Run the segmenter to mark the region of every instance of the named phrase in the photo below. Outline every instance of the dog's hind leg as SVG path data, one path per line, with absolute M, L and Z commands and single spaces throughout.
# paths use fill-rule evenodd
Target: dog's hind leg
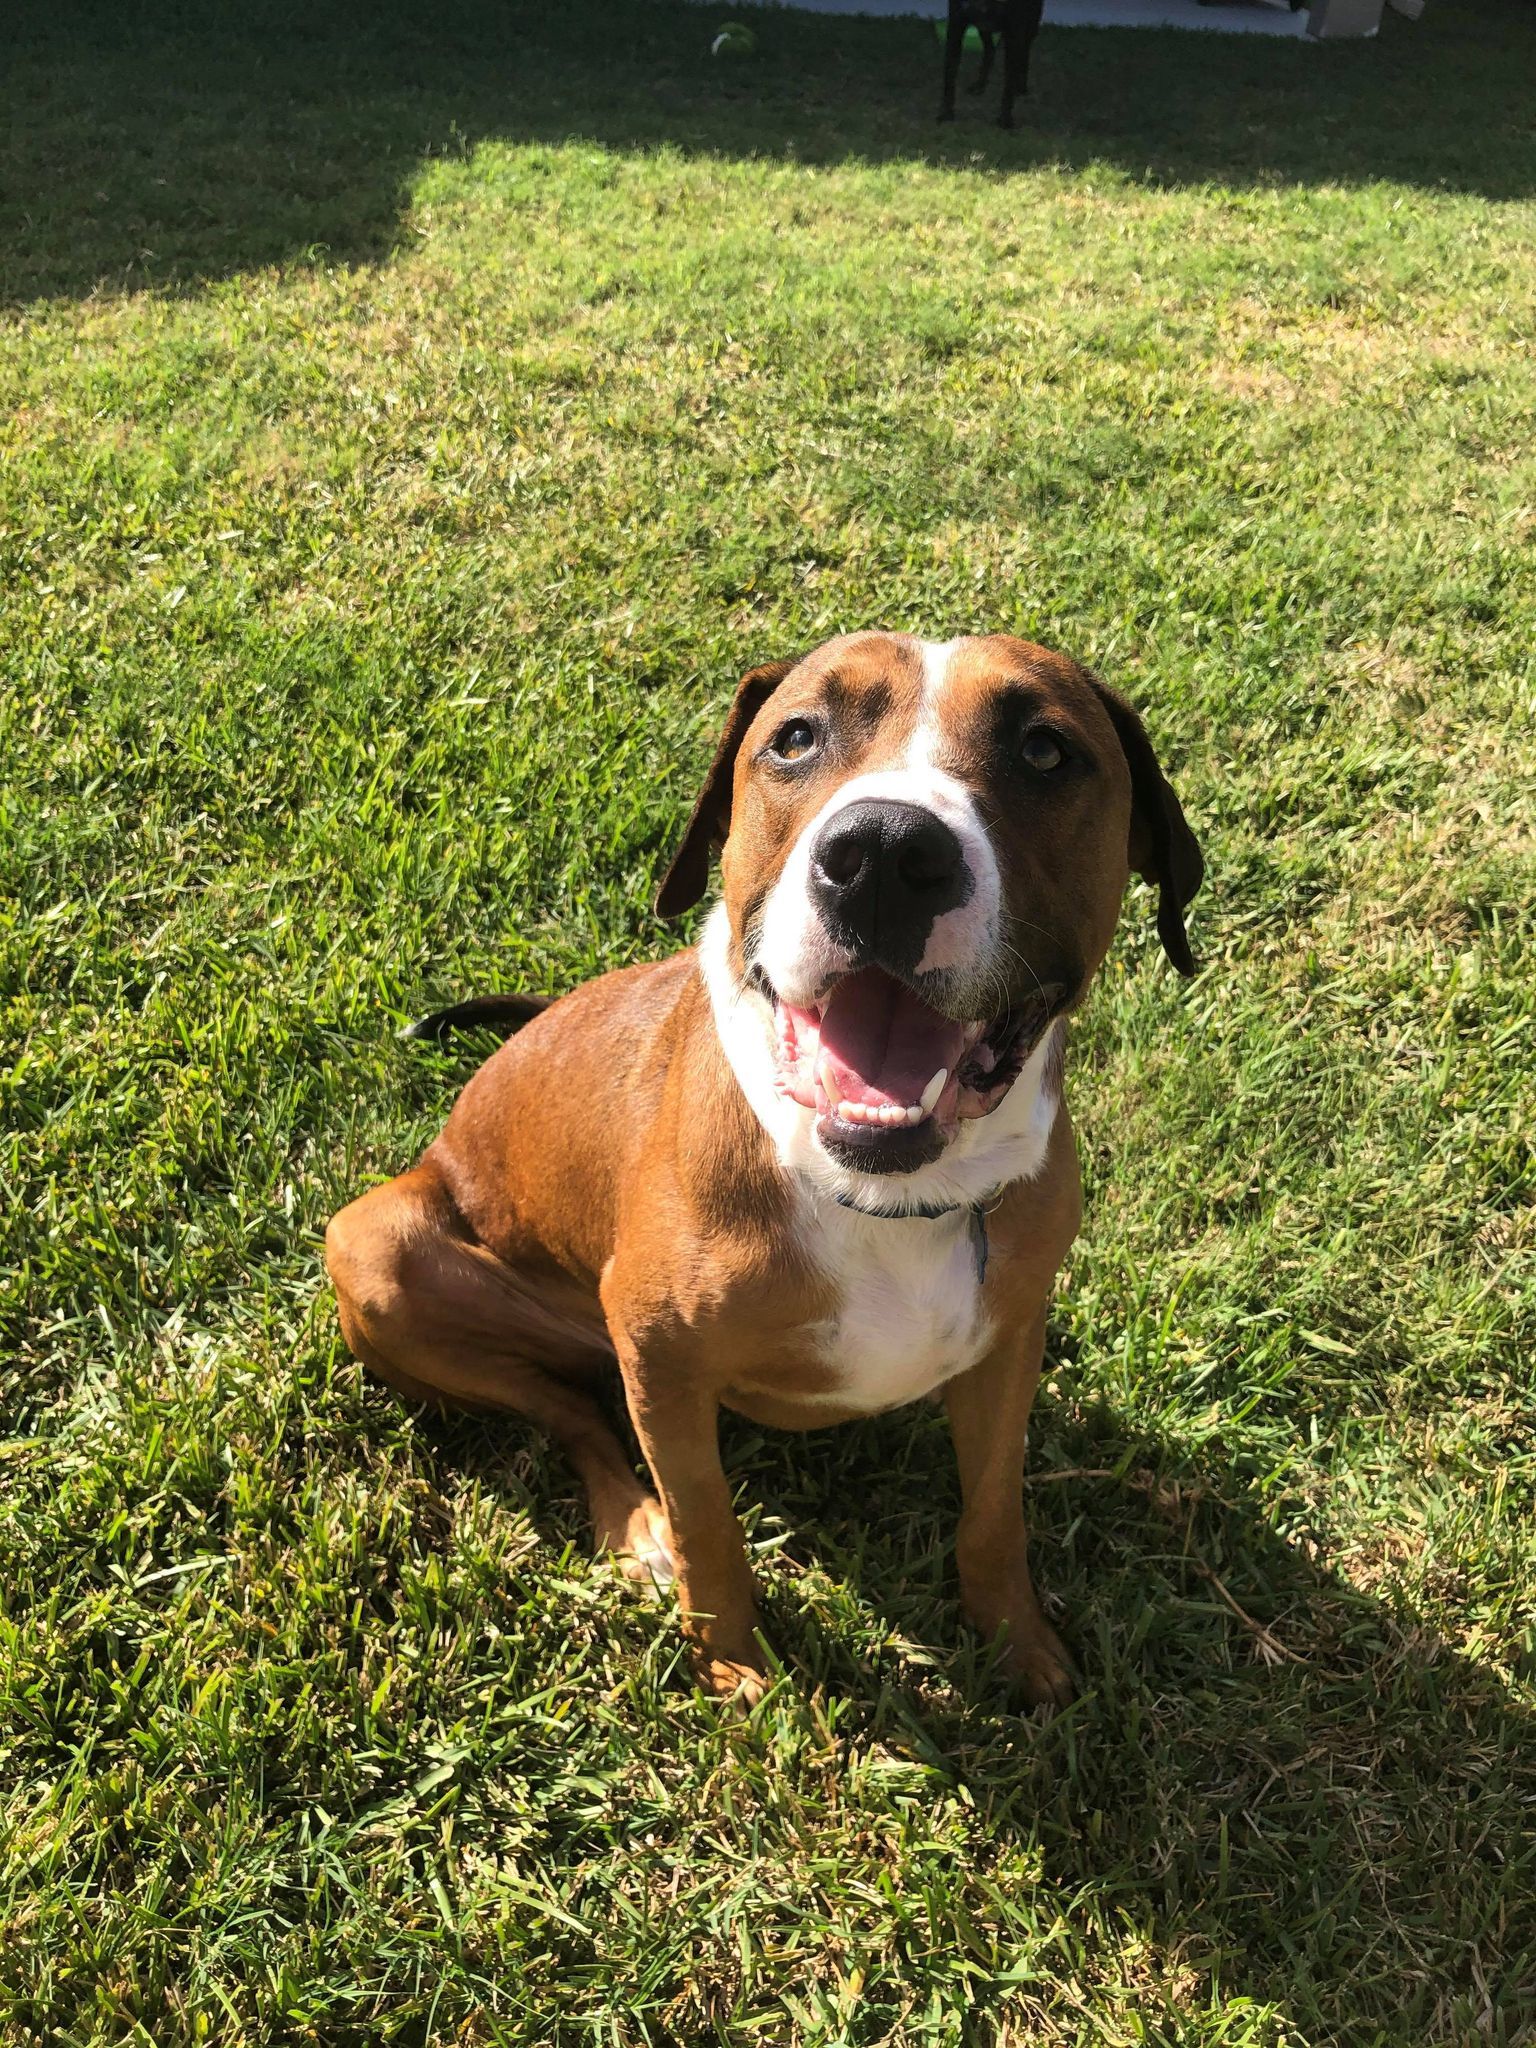
M 998 40 L 995 32 L 981 28 L 980 33 L 983 45 L 982 61 L 977 79 L 967 90 L 973 96 L 982 95 L 985 91 L 993 68 Z
M 1001 128 L 1010 129 L 1014 126 L 1013 112 L 1015 99 L 1027 93 L 1030 52 L 1039 27 L 1043 8 L 1043 0 L 1016 0 L 1004 11 L 1002 33 L 1004 64 L 1004 82 L 999 121 Z
M 512 1410 L 548 1433 L 566 1454 L 586 1488 L 598 1547 L 620 1553 L 631 1576 L 644 1580 L 670 1578 L 672 1566 L 665 1515 L 658 1501 L 642 1485 L 619 1438 L 589 1388 L 595 1375 L 614 1363 L 598 1300 L 581 1292 L 558 1268 L 526 1272 L 499 1259 L 471 1236 L 434 1166 L 425 1163 L 355 1200 L 333 1218 L 326 1235 L 326 1256 L 346 1341 L 360 1361 L 410 1399 L 436 1404 Z

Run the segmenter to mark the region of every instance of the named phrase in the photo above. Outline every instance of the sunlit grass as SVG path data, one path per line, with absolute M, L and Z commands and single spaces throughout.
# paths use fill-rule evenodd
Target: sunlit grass
M 707 10 L 415 14 L 40 18 L 21 43 L 7 180 L 0 426 L 4 1331 L 0 2035 L 83 2042 L 1518 2042 L 1535 2021 L 1532 1057 L 1536 146 L 1507 113 L 1534 46 L 1528 16 L 1473 7 L 1353 50 L 1045 32 L 1025 129 L 929 132 L 938 58 L 928 29 L 766 16 L 755 70 L 710 67 Z M 337 1342 L 317 1252 L 329 1211 L 427 1142 L 478 1052 L 399 1046 L 394 1026 L 437 1001 L 495 985 L 553 989 L 672 944 L 646 907 L 737 672 L 851 625 L 1004 627 L 1069 646 L 1141 703 L 1208 853 L 1193 985 L 1175 984 L 1138 890 L 1071 1061 L 1090 1203 L 1056 1313 L 1031 1470 L 1038 1565 L 1087 1674 L 1081 1703 L 1049 1728 L 1016 1720 L 954 1616 L 948 1444 L 926 1409 L 804 1440 L 726 1433 L 787 1676 L 750 1726 L 726 1723 L 689 1692 L 671 1624 L 589 1560 L 571 1476 L 518 1426 L 414 1420 L 362 1379 Z

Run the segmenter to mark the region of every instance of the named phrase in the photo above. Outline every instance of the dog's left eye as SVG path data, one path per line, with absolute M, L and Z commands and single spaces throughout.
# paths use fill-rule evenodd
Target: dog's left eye
M 815 731 L 808 721 L 797 719 L 789 722 L 778 731 L 770 743 L 771 750 L 782 761 L 796 761 L 813 752 L 818 742 Z
M 1065 749 L 1055 735 L 1045 728 L 1036 728 L 1025 734 L 1020 747 L 1021 757 L 1027 766 L 1039 773 L 1049 773 L 1061 767 L 1067 758 Z

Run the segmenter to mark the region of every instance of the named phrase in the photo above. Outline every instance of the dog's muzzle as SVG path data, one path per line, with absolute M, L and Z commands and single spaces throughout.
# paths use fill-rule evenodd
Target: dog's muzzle
M 854 960 L 879 965 L 900 976 L 917 972 L 937 918 L 964 905 L 975 886 L 958 836 L 941 818 L 920 805 L 894 800 L 862 800 L 835 813 L 820 830 L 810 850 L 808 890 L 830 937 Z
M 1066 984 L 1040 978 L 1016 996 L 999 971 L 991 915 L 980 915 L 977 871 L 960 830 L 928 805 L 873 793 L 845 803 L 819 823 L 805 851 L 804 904 L 809 912 L 786 991 L 775 985 L 770 968 L 783 964 L 771 945 L 751 961 L 748 978 L 775 1008 L 778 1089 L 815 1114 L 815 1134 L 823 1148 L 844 1164 L 879 1173 L 912 1172 L 938 1158 L 966 1121 L 989 1115 L 1006 1096 L 1035 1042 L 1066 998 Z

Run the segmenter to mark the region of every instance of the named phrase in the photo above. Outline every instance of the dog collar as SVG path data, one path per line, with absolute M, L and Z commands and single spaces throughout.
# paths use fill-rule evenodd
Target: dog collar
M 944 1203 L 904 1208 L 880 1208 L 867 1206 L 842 1193 L 834 1192 L 834 1200 L 840 1205 L 856 1213 L 879 1220 L 936 1220 L 945 1216 L 979 1208 L 980 1204 L 964 1203 Z
M 988 1264 L 989 1248 L 986 1218 L 1001 1189 L 993 1191 L 985 1203 L 938 1204 L 906 1209 L 870 1209 L 835 1191 L 834 1198 L 841 1207 L 877 1220 L 936 1220 L 949 1215 L 967 1214 L 978 1287 L 984 1283 Z

